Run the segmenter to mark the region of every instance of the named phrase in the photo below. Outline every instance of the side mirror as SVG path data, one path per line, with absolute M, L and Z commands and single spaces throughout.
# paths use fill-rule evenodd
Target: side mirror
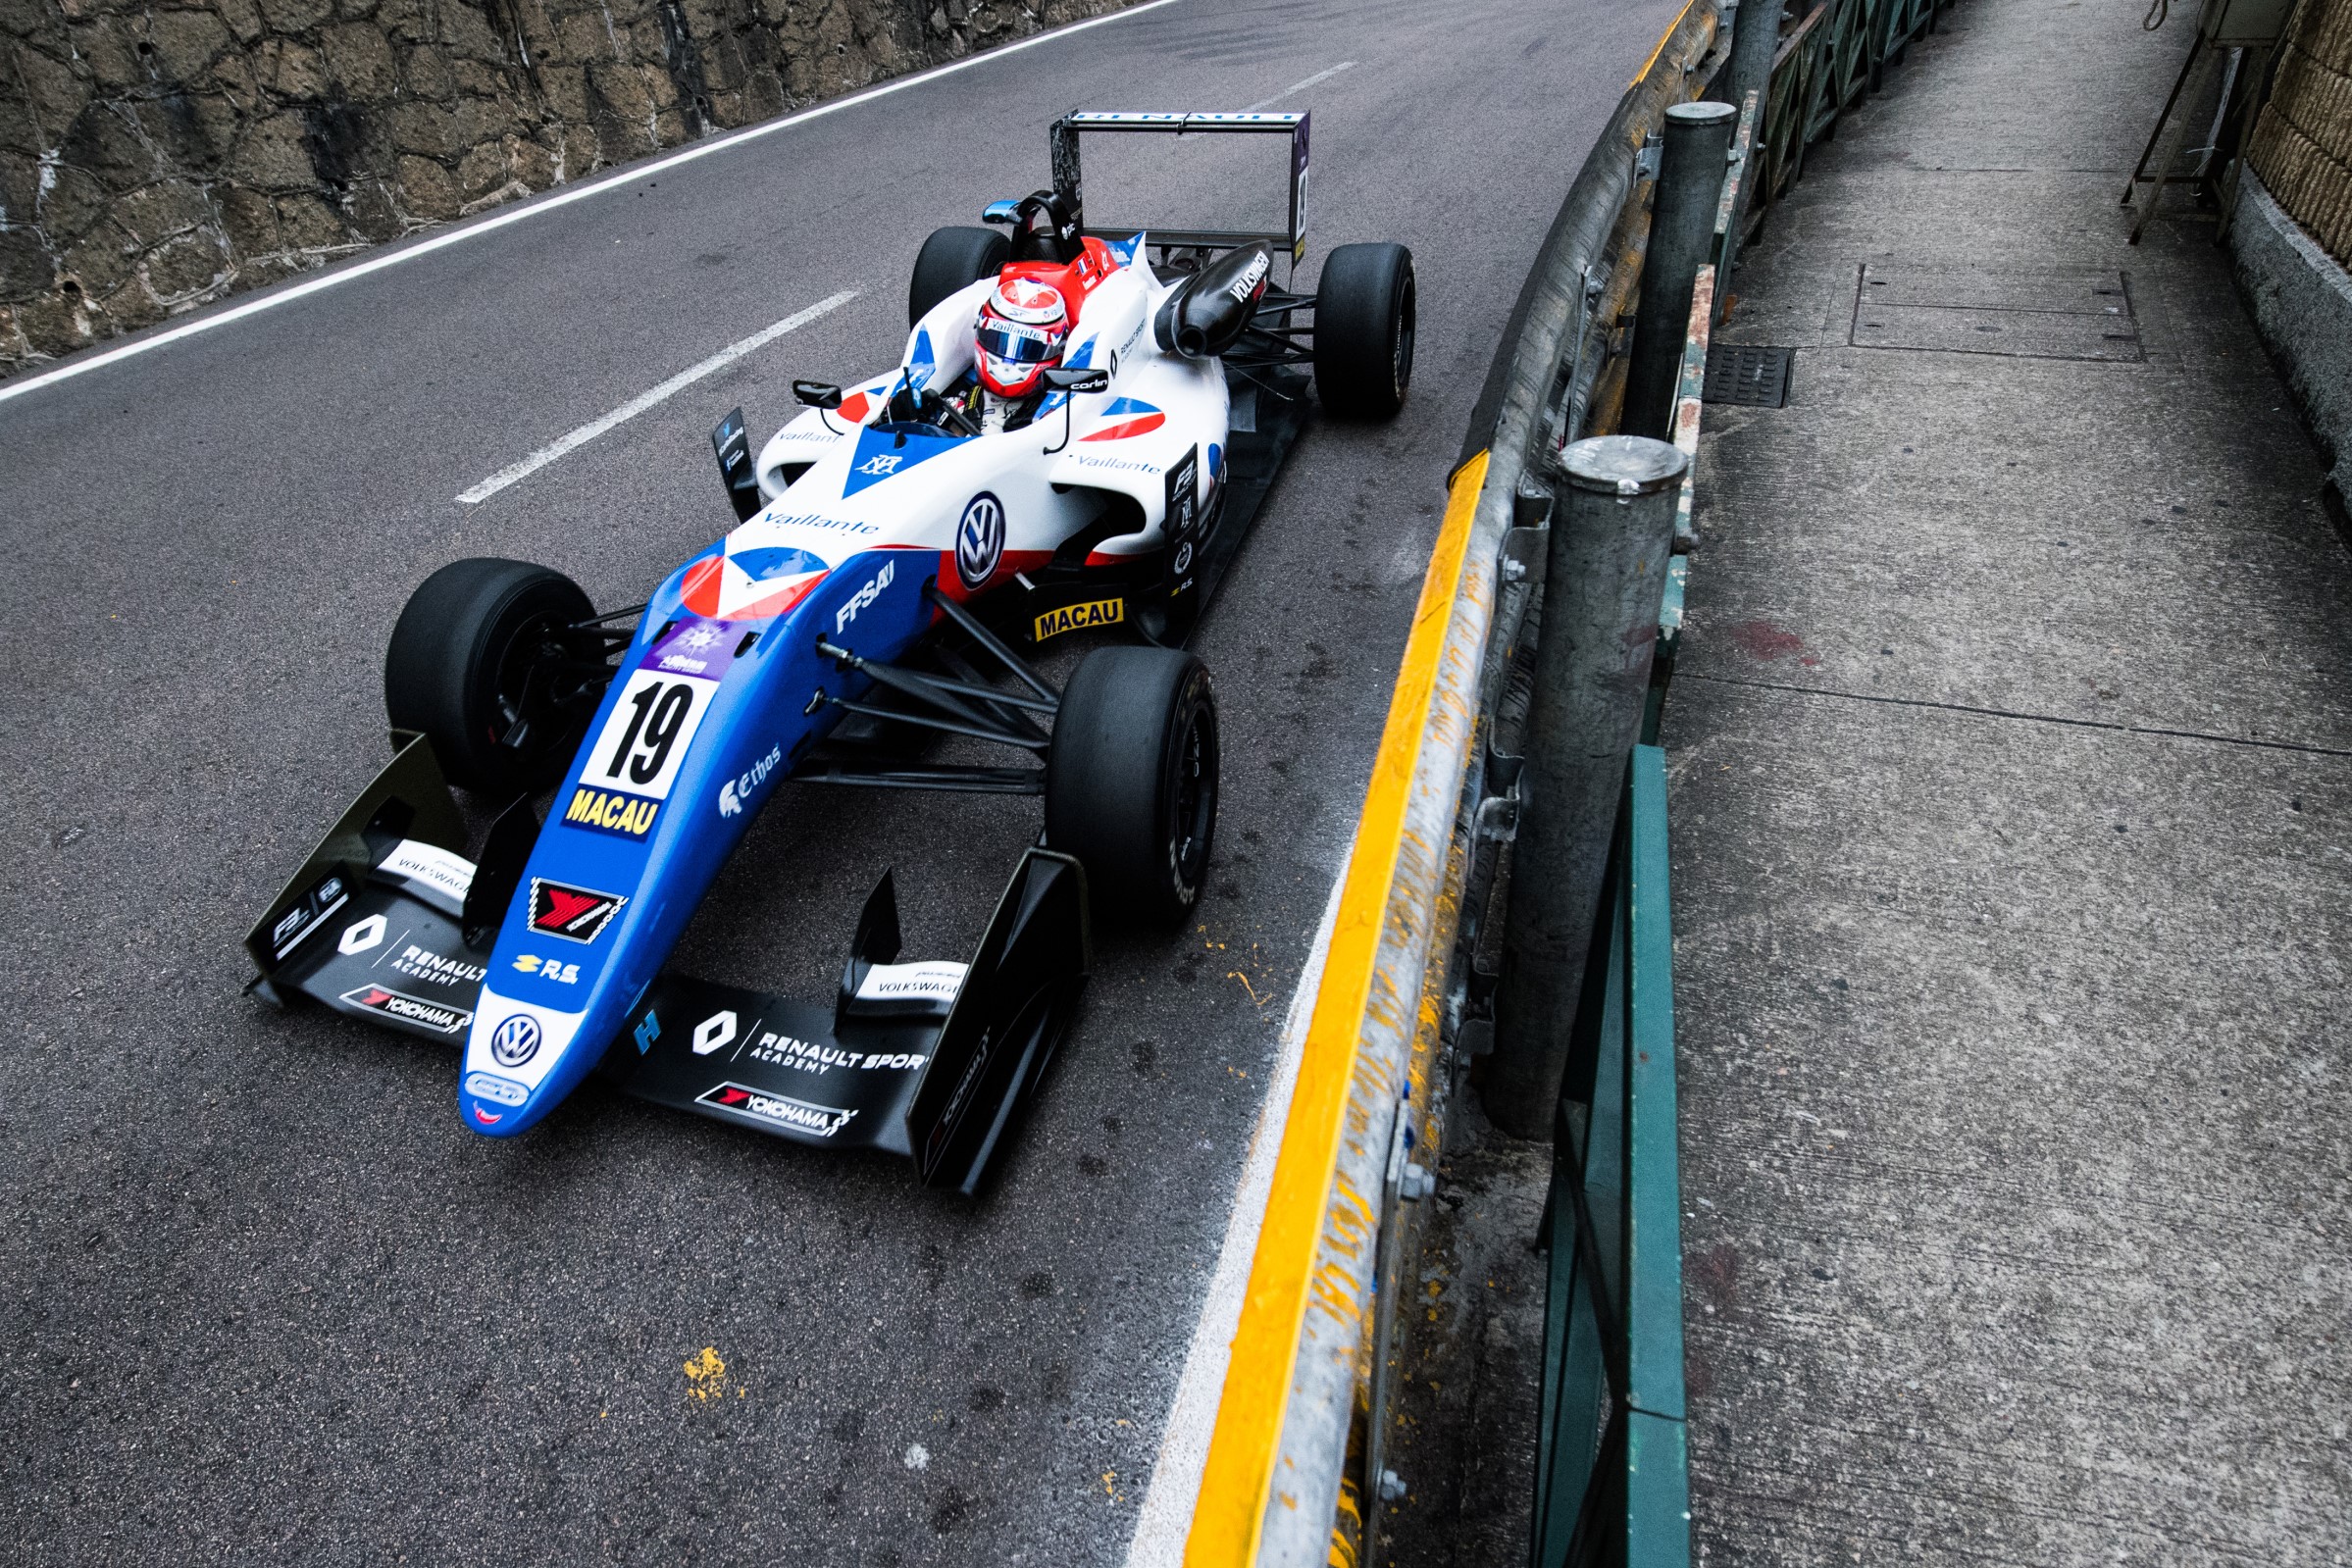
M 1106 369 L 1098 367 L 1078 369 L 1055 367 L 1045 370 L 1043 379 L 1049 387 L 1066 393 L 1081 394 L 1099 393 L 1106 390 L 1110 382 L 1110 372 Z
M 803 404 L 827 411 L 839 409 L 844 399 L 844 391 L 839 385 L 808 380 L 794 380 L 792 384 L 794 395 Z
M 764 507 L 753 466 L 742 410 L 738 406 L 712 430 L 711 441 L 738 521 L 747 521 Z
M 983 223 L 1012 225 L 1017 217 L 1018 201 L 1007 199 L 990 203 L 983 211 L 982 218 Z

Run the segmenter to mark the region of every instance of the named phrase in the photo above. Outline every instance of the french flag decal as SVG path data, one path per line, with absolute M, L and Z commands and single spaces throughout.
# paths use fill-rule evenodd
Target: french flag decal
M 1087 442 L 1124 439 L 1144 434 L 1160 428 L 1165 422 L 1165 414 L 1156 407 L 1132 398 L 1121 397 L 1113 401 L 1104 412 L 1105 424 L 1080 439 Z

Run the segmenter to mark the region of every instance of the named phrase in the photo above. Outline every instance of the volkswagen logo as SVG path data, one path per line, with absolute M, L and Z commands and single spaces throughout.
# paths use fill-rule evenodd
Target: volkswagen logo
M 967 590 L 977 590 L 994 576 L 1001 557 L 1006 533 L 1004 510 L 993 493 L 983 492 L 975 496 L 965 507 L 956 533 L 956 564 L 960 580 Z
M 510 1015 L 494 1031 L 490 1039 L 491 1054 L 498 1063 L 510 1068 L 523 1066 L 537 1053 L 541 1036 L 540 1028 L 531 1015 Z

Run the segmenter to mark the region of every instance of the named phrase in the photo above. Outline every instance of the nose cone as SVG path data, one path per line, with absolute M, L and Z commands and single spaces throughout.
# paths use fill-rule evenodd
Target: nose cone
M 501 996 L 486 986 L 481 994 L 470 1033 L 460 1095 L 461 1115 L 473 1130 L 494 1137 L 512 1136 L 535 1124 L 577 1084 L 583 1068 L 568 1061 L 585 1014 L 566 1013 Z

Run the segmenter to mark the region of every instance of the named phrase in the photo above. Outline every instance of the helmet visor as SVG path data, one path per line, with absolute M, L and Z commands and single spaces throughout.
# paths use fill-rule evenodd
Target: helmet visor
M 1058 353 L 1061 334 L 1048 332 L 1041 329 L 991 318 L 978 332 L 978 345 L 985 354 L 997 359 L 1024 365 L 1042 364 Z

